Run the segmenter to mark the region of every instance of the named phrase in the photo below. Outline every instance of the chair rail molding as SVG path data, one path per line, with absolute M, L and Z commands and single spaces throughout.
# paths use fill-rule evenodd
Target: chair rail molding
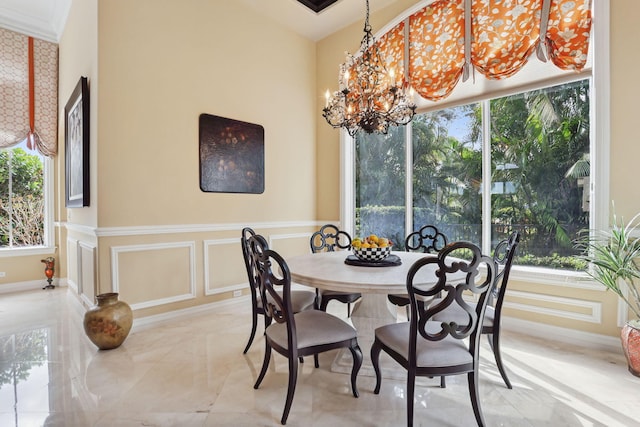
M 156 234 L 172 234 L 185 233 L 208 232 L 231 231 L 238 231 L 247 226 L 247 223 L 212 223 L 210 224 L 181 224 L 165 225 L 143 226 L 103 227 L 96 229 L 95 234 L 99 237 L 111 237 Z M 280 222 L 273 222 L 251 223 L 252 228 L 257 229 L 292 228 L 303 227 L 316 227 L 325 223 L 322 221 L 284 221 Z

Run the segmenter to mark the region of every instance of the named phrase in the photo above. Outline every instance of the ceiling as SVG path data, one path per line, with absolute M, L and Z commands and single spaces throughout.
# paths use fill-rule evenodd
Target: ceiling
M 295 32 L 312 40 L 317 41 L 342 28 L 359 21 L 364 22 L 365 12 L 365 0 L 233 0 L 239 1 L 266 17 L 275 21 Z M 5 28 L 49 41 L 58 42 L 63 31 L 72 0 L 0 0 L 0 27 Z M 386 7 L 399 0 L 372 0 L 370 6 L 372 12 Z

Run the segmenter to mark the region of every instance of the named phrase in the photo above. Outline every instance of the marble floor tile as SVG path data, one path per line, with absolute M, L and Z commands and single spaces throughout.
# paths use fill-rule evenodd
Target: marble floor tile
M 259 389 L 252 388 L 262 364 L 264 348 L 261 325 L 250 351 L 242 355 L 251 326 L 250 305 L 247 300 L 222 305 L 205 312 L 161 322 L 136 325 L 123 345 L 115 350 L 100 351 L 85 337 L 82 326 L 83 310 L 76 297 L 65 288 L 0 295 L 0 427 L 84 427 L 141 426 L 212 427 L 279 426 L 287 388 L 287 361 L 275 353 L 266 376 Z M 514 389 L 507 389 L 501 379 L 486 340 L 482 341 L 480 383 L 481 405 L 488 426 L 530 427 L 547 426 L 640 426 L 640 379 L 629 374 L 622 352 L 597 350 L 503 331 L 503 358 Z M 348 364 L 350 357 L 341 362 L 337 350 L 320 355 L 320 369 L 315 369 L 311 357 L 300 365 L 296 392 L 287 426 L 333 427 L 406 426 L 406 375 L 385 375 L 379 396 L 374 394 L 375 378 L 364 374 L 358 376 L 359 399 L 352 396 L 349 375 L 331 371 L 339 362 Z M 447 377 L 447 388 L 439 388 L 439 379 L 421 378 L 417 379 L 414 426 L 476 426 L 465 376 Z M 328 308 L 333 314 L 343 317 L 347 314 L 343 305 L 333 301 Z M 381 357 L 383 372 L 394 367 L 395 362 L 383 353 Z

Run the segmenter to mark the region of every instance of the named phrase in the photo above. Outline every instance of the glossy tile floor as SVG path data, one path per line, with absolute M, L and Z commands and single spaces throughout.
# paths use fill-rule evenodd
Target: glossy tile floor
M 114 350 L 98 351 L 83 334 L 82 309 L 75 297 L 64 288 L 52 290 L 0 295 L 0 369 L 0 426 L 82 426 L 277 426 L 279 422 L 286 394 L 287 369 L 286 360 L 277 354 L 259 391 L 252 387 L 261 365 L 264 341 L 259 333 L 247 356 L 242 355 L 250 327 L 250 313 L 247 301 L 213 309 L 207 313 L 135 328 L 122 346 Z M 488 346 L 483 339 L 480 388 L 482 406 L 488 426 L 640 426 L 640 379 L 629 374 L 622 352 L 597 351 L 505 332 L 503 354 L 514 389 L 507 390 L 497 372 Z M 381 395 L 373 395 L 374 378 L 362 375 L 358 379 L 360 398 L 351 396 L 348 376 L 328 370 L 337 353 L 332 352 L 321 355 L 319 369 L 314 369 L 310 359 L 302 365 L 288 426 L 405 426 L 405 385 L 403 380 L 383 379 Z M 446 389 L 440 389 L 438 379 L 422 378 L 418 380 L 415 426 L 474 426 L 475 422 L 469 400 L 465 376 L 448 377 Z M 345 307 L 333 302 L 330 311 L 345 316 Z

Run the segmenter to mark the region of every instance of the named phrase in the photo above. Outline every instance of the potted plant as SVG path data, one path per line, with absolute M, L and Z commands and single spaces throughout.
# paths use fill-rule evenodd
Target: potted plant
M 595 280 L 618 295 L 627 306 L 634 318 L 628 321 L 622 329 L 621 334 L 622 345 L 629 367 L 629 371 L 636 376 L 640 376 L 640 288 L 638 284 L 640 277 L 640 269 L 638 265 L 640 253 L 640 213 L 635 215 L 627 224 L 618 220 L 614 212 L 612 226 L 610 231 L 601 231 L 594 234 L 586 235 L 578 241 L 577 247 L 582 251 L 580 258 L 588 262 L 587 273 Z

